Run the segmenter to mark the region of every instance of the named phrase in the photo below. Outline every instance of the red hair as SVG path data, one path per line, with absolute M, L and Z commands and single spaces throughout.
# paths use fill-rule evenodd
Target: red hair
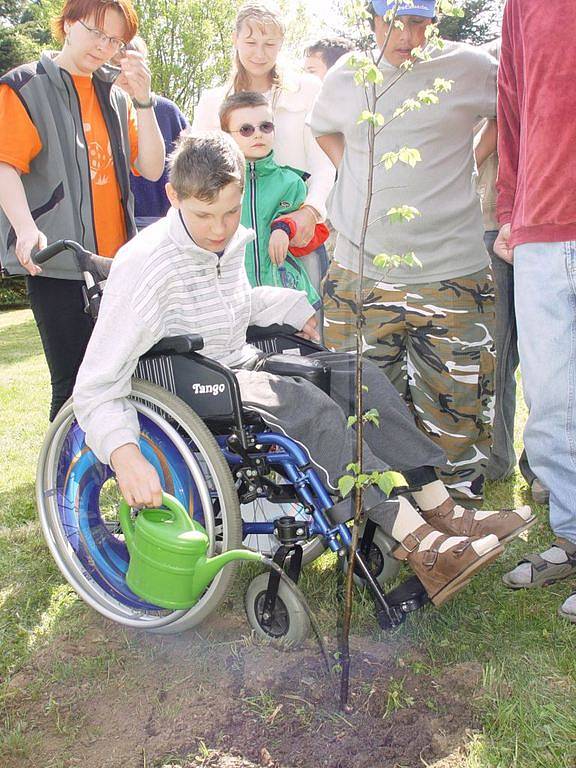
M 126 43 L 138 33 L 138 18 L 131 0 L 67 0 L 60 14 L 53 20 L 53 30 L 56 37 L 62 42 L 66 36 L 64 26 L 65 22 L 75 22 L 92 16 L 97 27 L 101 29 L 107 10 L 115 10 L 123 16 L 126 28 L 124 39 Z

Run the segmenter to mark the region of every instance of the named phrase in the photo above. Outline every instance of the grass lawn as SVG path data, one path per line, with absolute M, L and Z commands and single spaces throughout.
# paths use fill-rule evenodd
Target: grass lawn
M 525 538 L 512 544 L 497 564 L 479 577 L 463 594 L 438 611 L 426 610 L 412 617 L 394 635 L 395 640 L 404 639 L 423 653 L 427 663 L 417 662 L 423 678 L 433 670 L 469 661 L 483 665 L 483 695 L 479 702 L 482 730 L 470 736 L 468 755 L 458 768 L 576 768 L 576 627 L 556 616 L 557 607 L 576 585 L 573 579 L 540 591 L 510 592 L 500 584 L 500 575 L 514 564 L 523 553 L 543 547 L 550 539 L 545 508 L 539 508 L 540 522 Z M 48 375 L 35 326 L 29 309 L 0 313 L 0 646 L 2 653 L 0 664 L 0 702 L 12 677 L 52 640 L 63 634 L 81 636 L 90 610 L 78 601 L 54 565 L 43 540 L 36 517 L 34 498 L 35 462 L 45 430 L 49 396 Z M 336 583 L 329 555 L 324 557 L 305 573 L 303 586 L 327 633 L 333 632 L 335 624 Z M 528 502 L 526 485 L 519 474 L 506 483 L 494 483 L 488 488 L 486 509 Z M 355 608 L 354 632 L 386 641 L 373 622 L 369 601 L 360 595 Z M 21 724 L 7 717 L 0 740 L 0 756 L 20 747 Z M 242 614 L 241 592 L 249 576 L 244 576 L 228 608 Z M 519 435 L 525 414 L 521 406 L 517 426 Z

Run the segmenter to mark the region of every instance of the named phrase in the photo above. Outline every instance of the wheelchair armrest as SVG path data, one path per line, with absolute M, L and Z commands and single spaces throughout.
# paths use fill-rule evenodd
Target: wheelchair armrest
M 149 350 L 143 357 L 146 358 L 161 355 L 185 354 L 203 349 L 204 343 L 202 336 L 195 334 L 187 334 L 176 336 L 163 338 Z
M 288 324 L 274 324 L 269 326 L 262 326 L 250 325 L 247 330 L 246 339 L 248 343 L 251 343 L 260 340 L 264 340 L 277 337 L 278 336 L 290 336 L 295 334 L 298 329 Z
M 305 356 L 318 352 L 324 352 L 328 350 L 320 344 L 303 338 L 297 335 L 297 330 L 289 325 L 275 324 L 267 327 L 249 326 L 246 335 L 246 341 L 251 344 L 268 353 L 284 353 L 297 354 Z
M 280 376 L 288 376 L 304 378 L 322 390 L 330 396 L 330 381 L 331 373 L 330 369 L 318 360 L 296 355 L 282 354 L 266 354 L 259 359 L 254 367 L 254 371 L 263 371 Z

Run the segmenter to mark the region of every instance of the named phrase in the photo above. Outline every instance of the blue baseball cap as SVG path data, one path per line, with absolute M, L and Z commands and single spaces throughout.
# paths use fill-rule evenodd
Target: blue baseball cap
M 397 10 L 397 16 L 406 15 L 420 16 L 432 19 L 436 14 L 436 0 L 413 0 L 413 3 L 399 2 Z M 372 6 L 376 14 L 380 16 L 384 16 L 388 12 L 393 10 L 395 6 L 395 0 L 372 0 Z

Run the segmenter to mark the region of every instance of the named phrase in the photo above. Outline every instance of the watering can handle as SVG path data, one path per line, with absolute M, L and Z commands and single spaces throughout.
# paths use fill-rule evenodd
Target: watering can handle
M 162 506 L 166 508 L 173 513 L 179 522 L 186 526 L 190 526 L 190 517 L 182 504 L 174 497 L 167 493 L 163 492 L 162 497 Z
M 129 552 L 131 553 L 134 536 L 134 522 L 131 515 L 131 506 L 122 498 L 119 509 L 119 520 L 121 528 L 125 538 L 125 542 Z
M 122 530 L 124 534 L 127 547 L 130 553 L 134 537 L 134 521 L 131 514 L 131 508 L 125 500 L 122 500 L 119 510 L 119 519 Z M 174 497 L 169 494 L 163 492 L 162 497 L 162 506 L 169 510 L 174 516 L 174 518 L 184 526 L 191 527 L 190 517 L 181 503 Z

